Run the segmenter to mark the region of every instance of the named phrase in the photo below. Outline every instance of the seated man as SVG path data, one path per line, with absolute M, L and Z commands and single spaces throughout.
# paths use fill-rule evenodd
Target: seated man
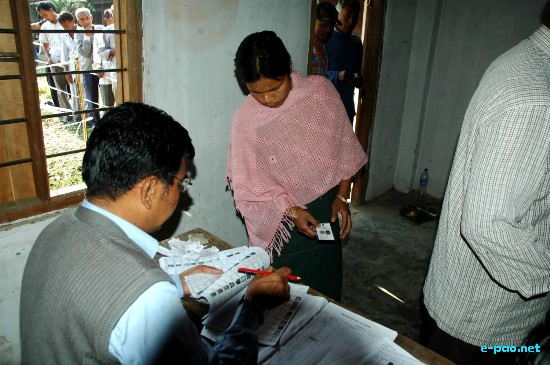
M 124 103 L 108 111 L 96 126 L 88 141 L 83 160 L 82 175 L 88 189 L 87 198 L 74 210 L 69 211 L 46 227 L 37 239 L 30 253 L 23 277 L 20 310 L 22 364 L 44 363 L 67 364 L 90 363 L 164 363 L 168 359 L 178 359 L 187 364 L 256 363 L 258 350 L 256 331 L 265 310 L 288 299 L 290 288 L 286 278 L 290 270 L 284 267 L 270 275 L 257 277 L 251 281 L 229 328 L 220 335 L 213 346 L 202 340 L 185 311 L 180 298 L 183 294 L 190 295 L 183 277 L 196 272 L 221 273 L 213 267 L 200 266 L 176 276 L 176 280 L 167 275 L 153 259 L 159 243 L 147 233 L 157 230 L 174 212 L 181 193 L 189 188 L 189 181 L 185 179 L 187 158 L 194 157 L 194 149 L 187 131 L 171 117 L 159 109 L 141 103 Z

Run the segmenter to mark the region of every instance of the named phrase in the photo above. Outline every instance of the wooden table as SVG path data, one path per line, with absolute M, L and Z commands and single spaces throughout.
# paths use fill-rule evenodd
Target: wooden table
M 410 353 L 419 360 L 429 365 L 453 365 L 455 363 L 447 359 L 425 347 L 413 340 L 403 335 L 398 334 L 394 342 Z M 234 248 L 234 246 L 201 228 L 194 228 L 175 237 L 182 240 L 188 240 L 190 236 L 194 239 L 201 239 L 203 243 L 209 246 L 215 246 L 222 250 Z M 201 317 L 208 312 L 208 306 L 191 298 L 184 298 L 182 301 L 190 317 L 199 329 L 201 326 Z M 363 315 L 352 309 L 334 300 L 323 295 L 315 290 L 310 288 L 307 292 L 313 295 L 319 295 L 324 297 L 328 300 L 341 306 L 353 312 L 363 316 Z M 167 248 L 167 239 L 159 243 Z

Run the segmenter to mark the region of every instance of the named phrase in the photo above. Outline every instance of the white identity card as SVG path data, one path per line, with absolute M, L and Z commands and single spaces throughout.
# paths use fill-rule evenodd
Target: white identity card
M 321 224 L 317 227 L 316 227 L 318 239 L 321 240 L 334 240 L 334 238 L 330 224 L 331 223 L 319 223 Z

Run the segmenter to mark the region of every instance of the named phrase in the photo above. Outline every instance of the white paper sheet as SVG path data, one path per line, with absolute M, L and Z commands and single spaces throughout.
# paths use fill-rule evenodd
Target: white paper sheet
M 395 331 L 369 320 L 333 303 L 328 303 L 318 314 L 276 352 L 264 363 L 272 365 L 286 365 L 291 364 L 310 365 L 332 365 L 351 354 L 358 354 L 365 350 L 364 355 L 372 352 L 379 341 L 385 337 L 395 339 L 397 335 Z
M 301 305 L 304 300 L 308 297 L 307 291 L 308 287 L 291 283 L 290 300 L 270 310 L 264 320 L 264 322 L 257 330 L 258 340 L 261 345 L 272 346 L 276 345 L 283 334 L 286 333 L 287 328 L 294 320 L 296 313 L 308 313 L 307 308 L 303 309 Z M 237 309 L 240 300 L 246 289 L 235 296 L 221 307 L 217 311 L 206 316 L 203 321 L 204 328 L 200 335 L 212 339 L 228 327 Z M 310 318 L 316 313 L 313 313 L 308 317 Z

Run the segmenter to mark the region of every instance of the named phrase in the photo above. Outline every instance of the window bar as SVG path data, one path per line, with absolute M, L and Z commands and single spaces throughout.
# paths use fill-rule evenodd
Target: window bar
M 22 76 L 20 75 L 0 75 L 0 81 L 6 80 L 21 79 L 22 79 Z
M 0 120 L 0 125 L 5 125 L 18 123 L 27 122 L 28 120 L 28 118 L 15 118 L 17 119 Z
M 48 155 L 46 155 L 46 158 L 50 158 L 63 156 L 83 152 L 86 150 L 84 149 L 77 149 L 79 150 L 74 150 L 62 152 L 57 153 Z
M 48 119 L 58 117 L 71 116 L 75 114 L 83 114 L 88 113 L 94 111 L 99 111 L 99 112 L 103 111 L 107 111 L 113 108 L 111 107 L 106 107 L 102 108 L 98 108 L 86 109 L 78 111 L 73 111 L 61 113 L 49 114 L 45 114 L 40 117 L 43 119 Z
M 23 159 L 10 161 L 8 162 L 0 163 L 0 168 L 16 165 L 35 161 L 31 158 L 26 158 L 28 159 Z
M 127 68 L 116 68 L 112 69 L 93 70 L 81 71 L 70 71 L 50 72 L 46 72 L 35 75 L 38 77 L 51 76 L 61 75 L 74 74 L 89 74 L 93 73 L 94 74 L 98 73 L 98 71 L 103 73 L 108 72 L 123 72 L 127 71 Z

